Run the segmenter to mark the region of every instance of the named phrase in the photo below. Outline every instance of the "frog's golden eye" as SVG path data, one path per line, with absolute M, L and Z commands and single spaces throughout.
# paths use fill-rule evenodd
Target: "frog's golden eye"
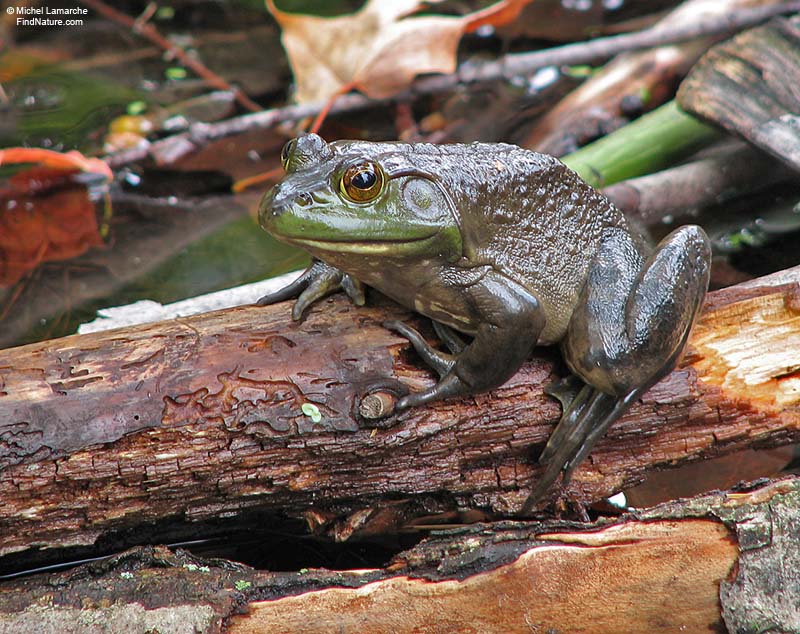
M 350 200 L 357 203 L 369 202 L 375 199 L 382 191 L 385 179 L 384 174 L 380 167 L 374 163 L 366 161 L 349 166 L 342 176 L 340 183 L 340 190 L 343 195 Z
M 296 144 L 296 139 L 291 139 L 283 145 L 280 156 L 282 165 L 285 171 L 288 167 L 288 162 Z

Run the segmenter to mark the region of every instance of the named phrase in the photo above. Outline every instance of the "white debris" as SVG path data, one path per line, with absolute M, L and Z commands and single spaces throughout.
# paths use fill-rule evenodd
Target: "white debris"
M 78 333 L 82 334 L 185 316 L 231 307 L 255 303 L 258 299 L 287 285 L 299 276 L 300 272 L 296 271 L 266 280 L 216 292 L 164 305 L 150 300 L 141 300 L 129 305 L 100 309 L 97 314 L 97 319 L 79 326 Z

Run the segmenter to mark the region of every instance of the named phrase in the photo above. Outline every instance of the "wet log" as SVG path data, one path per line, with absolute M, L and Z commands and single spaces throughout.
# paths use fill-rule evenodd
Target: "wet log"
M 7 633 L 107 631 L 216 634 L 367 632 L 379 634 L 474 632 L 511 634 L 534 632 L 580 632 L 584 634 L 709 631 L 790 633 L 799 631 L 800 555 L 796 537 L 800 529 L 800 480 L 795 477 L 750 490 L 708 495 L 590 524 L 553 521 L 478 525 L 434 534 L 381 569 L 336 571 L 323 570 L 271 573 L 220 560 L 199 560 L 181 551 L 146 547 L 58 574 L 38 575 L 0 585 L 0 630 Z
M 379 325 L 388 317 L 422 322 L 390 303 L 358 309 L 337 296 L 312 309 L 304 324 L 291 323 L 288 304 L 264 308 L 248 306 L 152 324 L 77 336 L 0 351 L 0 554 L 92 544 L 107 534 L 173 518 L 188 522 L 266 508 L 305 519 L 315 528 L 342 540 L 354 534 L 393 530 L 411 516 L 434 511 L 475 508 L 500 515 L 515 513 L 540 470 L 534 458 L 561 412 L 557 403 L 542 393 L 542 386 L 564 371 L 554 350 L 539 352 L 510 382 L 490 394 L 450 400 L 389 417 L 378 426 L 358 417 L 360 398 L 376 389 L 417 389 L 433 381 L 403 341 Z M 800 441 L 800 266 L 711 294 L 682 366 L 652 389 L 619 421 L 575 474 L 566 494 L 586 503 L 642 481 L 649 471 L 749 448 L 774 446 Z

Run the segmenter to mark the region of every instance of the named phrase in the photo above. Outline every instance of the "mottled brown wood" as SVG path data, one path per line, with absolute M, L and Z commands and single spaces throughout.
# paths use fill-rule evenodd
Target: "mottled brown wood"
M 433 380 L 401 340 L 379 325 L 386 317 L 406 318 L 409 314 L 390 306 L 356 309 L 339 296 L 313 308 L 304 324 L 291 323 L 288 304 L 268 308 L 244 307 L 167 322 L 40 343 L 0 352 L 0 554 L 31 548 L 89 544 L 106 532 L 166 518 L 203 519 L 255 507 L 306 516 L 319 529 L 342 514 L 348 518 L 326 528 L 340 539 L 361 531 L 387 530 L 408 518 L 395 504 L 380 510 L 388 500 L 436 499 L 442 508 L 483 508 L 499 514 L 515 512 L 539 470 L 533 458 L 560 414 L 558 403 L 542 394 L 542 386 L 555 377 L 554 351 L 539 353 L 506 385 L 491 394 L 452 400 L 402 413 L 380 429 L 367 428 L 353 416 L 359 397 L 389 377 L 417 389 Z M 756 446 L 773 446 L 800 441 L 800 266 L 777 275 L 711 294 L 683 366 L 649 391 L 609 433 L 575 475 L 567 493 L 576 500 L 591 501 L 641 481 L 648 471 Z M 318 423 L 302 411 L 303 404 L 315 404 L 321 416 Z
M 36 632 L 84 632 L 89 623 L 101 631 L 219 634 L 366 632 L 381 634 L 476 632 L 507 634 L 537 632 L 615 633 L 741 631 L 797 632 L 796 600 L 798 585 L 796 534 L 800 510 L 800 479 L 793 477 L 748 491 L 711 494 L 589 524 L 552 520 L 471 526 L 432 535 L 410 550 L 400 553 L 383 569 L 337 571 L 319 570 L 273 573 L 219 560 L 206 561 L 162 548 L 143 548 L 66 572 L 36 576 L 0 584 L 0 630 L 9 634 Z
M 687 111 L 749 141 L 781 160 L 794 170 L 800 170 L 800 127 L 797 122 L 800 111 L 800 94 L 796 91 L 800 81 L 800 14 L 785 18 L 775 18 L 765 25 L 750 29 L 712 48 L 695 66 L 682 84 L 677 96 L 678 103 Z
M 720 523 L 707 520 L 687 520 L 614 527 L 593 534 L 563 533 L 540 534 L 536 538 L 554 543 L 533 548 L 511 563 L 461 580 L 432 581 L 398 576 L 354 589 L 331 588 L 276 600 L 253 603 L 249 616 L 233 617 L 229 632 L 239 634 L 350 631 L 363 631 L 364 625 L 372 634 L 396 634 L 400 632 L 427 632 L 433 634 L 470 631 L 492 634 L 526 634 L 532 631 L 556 631 L 604 634 L 609 632 L 632 633 L 659 631 L 702 631 L 719 621 L 718 586 L 736 560 L 737 549 L 725 527 Z M 665 610 L 665 599 L 683 597 L 680 613 Z

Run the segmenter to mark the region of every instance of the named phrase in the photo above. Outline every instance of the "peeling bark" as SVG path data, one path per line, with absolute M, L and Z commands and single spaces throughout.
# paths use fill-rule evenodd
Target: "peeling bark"
M 351 535 L 392 530 L 422 510 L 412 504 L 431 504 L 439 509 L 482 509 L 501 515 L 515 512 L 540 470 L 533 458 L 560 414 L 558 404 L 541 391 L 562 369 L 553 350 L 539 352 L 512 380 L 490 394 L 450 400 L 399 414 L 373 429 L 354 415 L 360 398 L 374 389 L 418 389 L 432 381 L 403 341 L 379 325 L 387 318 L 419 320 L 391 304 L 357 310 L 338 297 L 314 309 L 303 324 L 291 323 L 287 304 L 266 308 L 244 307 L 148 325 L 78 336 L 0 351 L 0 554 L 90 544 L 110 531 L 134 529 L 148 522 L 174 519 L 191 521 L 257 509 L 277 511 L 305 519 L 315 528 L 343 540 Z M 586 503 L 642 481 L 647 471 L 754 447 L 774 446 L 800 441 L 800 266 L 710 295 L 682 366 L 648 392 L 614 427 L 575 474 L 566 494 Z M 314 404 L 322 417 L 317 423 L 302 405 Z
M 270 573 L 219 560 L 199 560 L 179 551 L 148 547 L 62 573 L 36 576 L 0 585 L 0 631 L 10 634 L 36 632 L 154 631 L 243 634 L 267 632 L 271 634 L 349 632 L 380 634 L 475 632 L 506 634 L 555 631 L 589 634 L 656 632 L 796 632 L 800 627 L 796 604 L 800 593 L 797 534 L 800 511 L 800 478 L 772 482 L 753 490 L 706 495 L 591 524 L 559 521 L 495 523 L 440 532 L 398 556 L 383 569 L 342 571 L 306 570 L 294 573 Z

